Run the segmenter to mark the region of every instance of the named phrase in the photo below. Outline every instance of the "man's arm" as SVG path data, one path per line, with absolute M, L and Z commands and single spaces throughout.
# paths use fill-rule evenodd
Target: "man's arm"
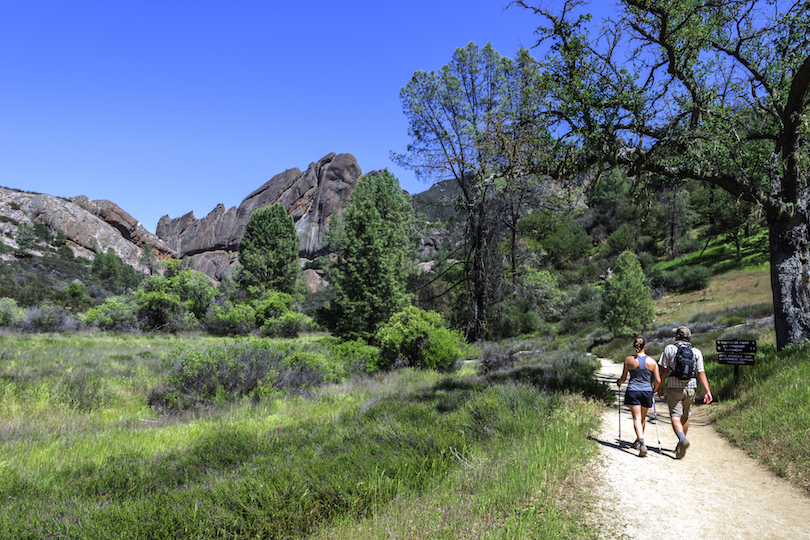
M 665 367 L 662 367 L 660 377 L 661 375 L 660 383 L 658 386 L 657 392 L 659 397 L 663 397 L 664 385 L 668 375 L 669 368 Z
M 698 372 L 698 379 L 705 390 L 705 394 L 703 400 L 704 403 L 707 404 L 711 403 L 713 401 L 713 397 L 710 390 L 708 382 L 707 377 L 704 371 L 700 371 L 702 372 Z

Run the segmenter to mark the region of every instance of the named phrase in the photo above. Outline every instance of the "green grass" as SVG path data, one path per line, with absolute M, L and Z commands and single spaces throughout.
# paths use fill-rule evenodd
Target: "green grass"
M 596 450 L 586 436 L 595 427 L 600 407 L 590 402 L 543 391 L 503 376 L 496 384 L 466 368 L 452 375 L 410 370 L 359 377 L 303 394 L 292 392 L 261 400 L 243 400 L 230 405 L 162 415 L 148 408 L 146 397 L 152 388 L 164 385 L 168 376 L 166 359 L 179 349 L 219 347 L 231 340 L 201 336 L 140 336 L 96 334 L 2 336 L 0 347 L 0 538 L 295 538 L 313 534 L 347 538 L 385 537 L 390 529 L 417 530 L 436 538 L 541 536 L 578 538 L 594 534 L 578 522 L 581 508 L 560 490 L 570 473 Z
M 810 490 L 810 348 L 807 344 L 789 347 L 777 353 L 773 344 L 761 346 L 758 341 L 755 366 L 739 366 L 739 385 L 734 385 L 733 366 L 716 364 L 716 353 L 708 356 L 707 377 L 712 381 L 721 400 L 714 415 L 716 428 L 732 442 L 769 466 L 780 475 Z

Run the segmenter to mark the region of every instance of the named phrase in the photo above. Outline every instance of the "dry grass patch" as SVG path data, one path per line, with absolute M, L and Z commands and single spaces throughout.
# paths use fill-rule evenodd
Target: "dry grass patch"
M 773 301 L 772 290 L 770 282 L 770 269 L 751 271 L 734 271 L 712 278 L 708 287 L 702 290 L 685 293 L 664 295 L 656 301 L 656 322 L 688 321 L 694 315 L 708 311 L 716 311 L 746 304 L 769 303 Z

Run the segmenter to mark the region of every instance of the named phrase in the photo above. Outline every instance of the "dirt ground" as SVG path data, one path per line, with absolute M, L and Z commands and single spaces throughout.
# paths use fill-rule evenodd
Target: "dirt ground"
M 676 437 L 669 422 L 666 402 L 656 397 L 656 408 L 660 422 L 657 435 L 652 408 L 648 416 L 645 436 L 648 452 L 646 459 L 638 457 L 638 451 L 631 448 L 635 435 L 629 409 L 623 406 L 620 416 L 617 406 L 605 411 L 600 434 L 594 435 L 600 445 L 600 453 L 592 477 L 596 500 L 588 518 L 602 533 L 604 539 L 674 540 L 687 539 L 742 539 L 761 540 L 789 538 L 795 540 L 810 539 L 810 497 L 801 489 L 780 478 L 715 432 L 709 421 L 709 405 L 694 406 L 688 434 L 691 444 L 683 460 L 675 460 Z M 603 359 L 599 378 L 614 388 L 623 366 Z M 661 453 L 657 446 L 660 435 Z M 624 404 L 624 385 L 621 398 Z

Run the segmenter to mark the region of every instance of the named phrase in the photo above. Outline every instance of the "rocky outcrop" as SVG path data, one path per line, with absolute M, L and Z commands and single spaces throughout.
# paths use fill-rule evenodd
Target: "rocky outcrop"
M 133 243 L 140 248 L 147 244 L 152 246 L 159 259 L 167 259 L 175 257 L 176 253 L 162 240 L 144 228 L 141 223 L 113 202 L 106 200 L 91 200 L 83 195 L 69 199 L 74 203 L 96 216 L 119 231 L 123 238 Z
M 293 218 L 300 240 L 299 255 L 306 258 L 314 258 L 322 252 L 326 243 L 326 236 L 332 216 L 344 210 L 354 187 L 363 174 L 353 155 L 331 153 L 310 165 L 305 172 L 293 168 L 276 175 L 263 185 L 245 197 L 239 206 L 227 209 L 221 204 L 201 220 L 195 219 L 193 211 L 173 220 L 167 215 L 162 217 L 158 223 L 156 234 L 180 257 L 190 257 L 194 263 L 194 267 L 217 279 L 227 275 L 237 259 L 236 253 L 248 220 L 253 211 L 280 202 Z
M 143 271 L 140 261 L 141 253 L 140 247 L 123 236 L 119 228 L 108 223 L 82 205 L 72 201 L 44 194 L 36 194 L 0 188 L 0 213 L 3 217 L 3 241 L 10 245 L 18 224 L 25 223 L 29 225 L 42 224 L 54 233 L 60 230 L 64 232 L 69 246 L 76 256 L 92 259 L 96 253 L 105 252 L 111 247 L 121 261 Z

